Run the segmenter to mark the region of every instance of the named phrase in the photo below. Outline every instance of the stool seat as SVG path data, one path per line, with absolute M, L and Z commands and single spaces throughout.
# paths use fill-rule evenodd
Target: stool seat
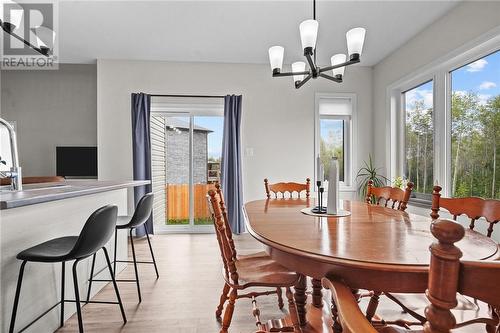
M 78 258 L 70 258 L 69 256 L 76 243 L 78 239 L 78 236 L 69 236 L 67 237 L 56 238 L 37 245 L 22 251 L 16 257 L 20 260 L 36 262 L 60 262 L 74 259 Z
M 130 225 L 129 225 L 133 217 L 134 216 L 118 216 L 117 218 L 117 222 L 116 229 L 125 229 L 130 228 Z

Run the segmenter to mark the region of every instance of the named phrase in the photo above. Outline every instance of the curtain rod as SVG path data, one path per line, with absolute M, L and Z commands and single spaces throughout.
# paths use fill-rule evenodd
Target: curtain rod
M 182 97 L 201 98 L 225 98 L 225 96 L 211 95 L 173 95 L 165 94 L 167 95 L 161 94 L 152 94 L 149 96 L 154 97 L 177 97 L 182 98 Z

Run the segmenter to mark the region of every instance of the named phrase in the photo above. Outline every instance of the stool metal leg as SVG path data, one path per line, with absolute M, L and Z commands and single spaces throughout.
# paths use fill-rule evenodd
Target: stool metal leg
M 61 305 L 60 322 L 60 326 L 61 328 L 64 324 L 64 316 L 65 298 L 64 300 L 65 294 L 65 263 L 63 260 L 62 264 L 61 279 Z
M 9 331 L 9 333 L 13 333 L 14 331 L 16 315 L 19 301 L 20 293 L 22 282 L 24 271 L 25 266 L 27 262 L 28 261 L 23 261 L 20 268 L 18 279 L 15 296 L 14 302 L 11 319 Z
M 117 235 L 118 229 L 115 228 L 114 239 L 114 251 L 113 256 L 114 254 L 113 267 L 113 273 L 115 276 L 116 279 L 116 269 L 117 251 Z
M 127 321 L 124 309 L 115 278 L 114 272 L 112 270 L 110 259 L 106 248 L 105 247 L 101 248 L 103 249 L 106 259 L 109 270 L 113 284 L 118 302 L 120 307 L 121 312 L 124 324 L 128 323 L 127 322 Z
M 154 255 L 154 254 L 150 240 L 148 232 L 146 230 L 146 235 L 150 251 L 154 266 L 157 278 L 157 279 L 159 278 L 159 274 L 156 262 Z
M 136 279 L 137 288 L 139 301 L 140 303 L 142 300 L 140 288 L 139 274 L 138 273 L 137 262 L 134 245 L 133 239 L 133 235 L 132 233 L 133 229 L 130 229 L 129 235 L 130 233 L 131 246 L 133 258 L 134 267 Z
M 92 284 L 94 277 L 94 273 L 96 257 L 96 253 L 94 253 L 92 261 L 91 271 L 90 276 L 88 288 L 87 292 L 86 303 L 88 303 L 90 299 Z
M 83 327 L 83 323 L 81 309 L 79 291 L 78 281 L 77 274 L 77 265 L 79 261 L 80 260 L 76 260 L 73 265 L 72 273 L 73 273 L 74 290 L 75 296 L 75 301 L 77 312 L 78 323 L 79 329 L 79 333 L 83 333 L 84 332 Z

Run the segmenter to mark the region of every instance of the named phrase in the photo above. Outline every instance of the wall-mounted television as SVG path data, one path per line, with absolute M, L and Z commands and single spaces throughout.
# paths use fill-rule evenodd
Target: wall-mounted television
M 69 178 L 97 178 L 97 147 L 69 146 L 56 146 L 56 171 L 57 175 Z

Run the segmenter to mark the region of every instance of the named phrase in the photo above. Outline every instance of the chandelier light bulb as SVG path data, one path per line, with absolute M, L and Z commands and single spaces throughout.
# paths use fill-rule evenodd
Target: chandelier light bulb
M 359 28 L 354 28 L 350 30 L 346 33 L 347 45 L 348 49 L 348 53 L 350 57 L 354 54 L 361 55 L 363 47 L 365 36 L 366 30 L 363 28 L 357 27 Z
M 335 55 L 331 57 L 331 65 L 333 66 L 346 62 L 346 55 L 344 54 L 335 54 Z M 344 75 L 345 67 L 345 66 L 337 68 L 336 68 L 332 70 L 333 75 L 334 77 L 337 75 Z
M 301 40 L 302 46 L 303 49 L 310 48 L 315 49 L 317 39 L 318 29 L 319 26 L 318 21 L 310 19 L 311 20 L 306 20 L 302 22 L 299 26 Z
M 277 69 L 281 71 L 283 63 L 284 52 L 284 48 L 281 46 L 273 46 L 269 48 L 269 59 L 271 67 L 272 71 L 273 70 Z
M 305 71 L 306 63 L 301 61 L 296 62 L 292 63 L 292 72 L 303 72 Z M 302 74 L 298 75 L 293 75 L 293 78 L 294 82 L 301 81 L 304 79 L 304 75 Z

